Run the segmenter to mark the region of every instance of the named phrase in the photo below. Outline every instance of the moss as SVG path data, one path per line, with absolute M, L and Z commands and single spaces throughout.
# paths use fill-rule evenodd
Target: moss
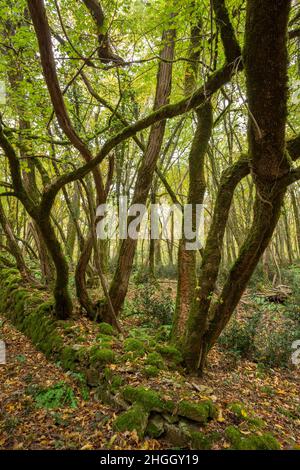
M 148 365 L 144 367 L 143 372 L 146 377 L 155 377 L 159 375 L 159 368 L 155 366 L 152 365 Z
M 48 356 L 59 353 L 63 347 L 63 343 L 62 339 L 58 334 L 55 321 L 49 311 L 51 309 L 52 303 L 47 302 L 47 303 L 42 304 L 25 317 L 22 330 L 32 341 L 38 348 Z
M 134 356 L 143 356 L 145 353 L 145 348 L 143 342 L 140 341 L 140 340 L 133 338 L 127 338 L 124 343 L 124 348 L 126 352 L 132 352 Z
M 239 429 L 234 426 L 230 426 L 225 429 L 225 437 L 236 447 L 237 447 L 242 437 L 240 432 Z
M 106 348 L 101 349 L 97 346 L 93 346 L 90 351 L 90 360 L 92 365 L 95 366 L 95 364 L 100 365 L 108 364 L 109 363 L 113 363 L 115 360 L 115 356 L 114 352 L 110 349 Z
M 167 359 L 173 362 L 177 365 L 183 362 L 183 357 L 180 351 L 175 347 L 171 345 L 158 345 L 156 349 L 163 356 Z
M 100 333 L 105 335 L 112 336 L 114 335 L 114 331 L 113 326 L 107 323 L 103 322 L 104 323 L 100 323 L 99 327 L 99 331 Z
M 235 402 L 228 405 L 228 409 L 238 418 L 242 421 L 245 421 L 250 424 L 254 427 L 258 427 L 260 428 L 265 426 L 265 422 L 261 419 L 255 416 L 255 414 L 251 411 L 247 410 L 245 406 L 241 403 L 239 402 Z
M 163 417 L 162 419 L 160 415 L 156 415 L 149 419 L 147 427 L 145 433 L 148 436 L 155 439 L 159 438 L 164 432 L 164 422 Z
M 225 431 L 225 436 L 230 442 L 233 446 L 232 448 L 236 450 L 280 450 L 280 445 L 274 436 L 270 433 L 265 433 L 260 435 L 252 434 L 246 437 L 243 436 L 239 430 L 239 429 L 233 426 L 229 426 Z
M 197 450 L 207 450 L 211 449 L 213 442 L 211 438 L 206 434 L 202 432 L 194 431 L 190 432 L 191 438 L 191 448 Z
M 157 352 L 152 352 L 148 354 L 146 360 L 145 359 L 145 364 L 149 365 L 154 366 L 159 369 L 165 368 L 164 367 L 164 362 L 162 356 Z
M 96 339 L 102 347 L 110 347 L 114 342 L 114 338 L 111 336 L 103 334 L 98 334 L 100 335 L 97 335 Z
M 105 380 L 108 384 L 111 390 L 111 391 L 115 392 L 116 391 L 124 384 L 124 380 L 123 376 L 116 373 L 108 367 L 106 367 L 104 371 L 104 376 Z
M 79 363 L 78 351 L 74 350 L 75 349 L 69 346 L 67 346 L 62 349 L 60 357 L 61 359 L 61 365 L 62 365 L 64 369 L 73 371 L 78 369 Z
M 131 431 L 136 431 L 139 437 L 142 438 L 144 435 L 147 425 L 149 414 L 143 407 L 140 403 L 136 403 L 128 410 L 119 415 L 116 419 L 113 424 L 113 429 L 118 432 Z
M 137 402 L 143 405 L 144 408 L 148 411 L 153 411 L 164 412 L 162 411 L 172 412 L 175 408 L 175 404 L 172 402 L 163 400 L 158 393 L 146 388 L 142 387 L 137 387 L 127 386 L 122 389 L 122 394 L 125 400 L 131 403 Z
M 211 400 L 206 400 L 199 403 L 195 403 L 188 401 L 184 400 L 179 403 L 178 408 L 178 415 L 182 416 L 197 422 L 204 423 L 211 419 L 215 418 L 217 413 L 216 407 Z

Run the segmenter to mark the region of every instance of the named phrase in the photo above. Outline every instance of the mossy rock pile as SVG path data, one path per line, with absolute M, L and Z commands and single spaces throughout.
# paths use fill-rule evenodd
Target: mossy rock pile
M 192 425 L 204 425 L 210 420 L 215 418 L 218 410 L 211 400 L 205 400 L 198 402 L 186 401 L 188 400 L 177 402 L 169 399 L 165 399 L 159 392 L 142 387 L 135 387 L 128 385 L 121 388 L 120 392 L 124 400 L 132 406 L 116 419 L 115 430 L 120 430 L 121 426 L 123 431 L 131 431 L 135 429 L 139 436 L 142 432 L 150 437 L 157 438 L 165 434 L 177 446 L 177 441 L 181 441 L 181 445 L 185 445 L 185 443 L 197 445 L 196 440 L 197 435 L 195 430 Z M 146 427 L 144 427 L 144 420 L 142 427 L 139 415 L 135 427 L 133 429 L 135 412 L 142 409 L 144 410 L 143 417 L 147 415 L 149 419 Z M 128 417 L 128 426 L 126 429 L 126 419 Z M 201 449 L 204 445 L 201 440 Z M 197 440 L 200 442 L 199 435 Z
M 173 445 L 181 447 L 187 446 L 194 449 L 209 449 L 219 437 L 213 433 L 203 432 L 202 428 L 210 421 L 216 418 L 218 410 L 215 404 L 209 399 L 200 401 L 186 400 L 173 400 L 166 398 L 159 392 L 140 386 L 124 385 L 124 377 L 116 372 L 110 365 L 121 361 L 121 356 L 111 349 L 112 344 L 120 341 L 111 326 L 105 323 L 99 324 L 99 332 L 94 345 L 88 347 L 81 344 L 65 344 L 76 339 L 73 334 L 75 323 L 57 321 L 53 316 L 53 301 L 45 296 L 44 292 L 28 290 L 22 285 L 20 275 L 16 269 L 8 268 L 0 268 L 0 311 L 12 321 L 18 329 L 31 339 L 37 348 L 60 363 L 65 370 L 83 373 L 87 384 L 97 388 L 97 396 L 103 401 L 115 407 L 116 411 L 121 411 L 113 423 L 114 430 L 118 432 L 135 431 L 140 438 L 147 436 L 157 439 L 163 437 Z M 142 363 L 143 373 L 146 377 L 155 377 L 164 369 L 172 368 L 181 364 L 182 360 L 181 353 L 173 346 L 148 340 L 144 342 L 135 337 L 128 337 L 124 342 L 124 352 L 133 359 Z M 227 427 L 225 435 L 233 449 L 277 449 L 281 446 L 270 433 L 255 433 L 256 429 L 264 426 L 264 422 L 243 407 L 242 403 L 231 403 L 228 409 L 240 423 L 248 422 L 251 434 L 246 436 L 241 433 L 237 427 Z

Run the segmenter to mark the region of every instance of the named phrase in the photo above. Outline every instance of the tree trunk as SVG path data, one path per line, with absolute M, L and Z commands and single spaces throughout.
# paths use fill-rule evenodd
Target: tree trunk
M 26 265 L 24 258 L 20 249 L 17 241 L 15 238 L 13 231 L 9 222 L 5 214 L 2 204 L 1 197 L 0 200 L 0 223 L 5 234 L 7 239 L 8 246 L 10 253 L 15 257 L 17 267 L 23 279 L 27 282 L 31 283 L 36 282 L 32 275 L 31 275 L 30 271 Z
M 151 127 L 147 146 L 138 174 L 132 204 L 146 204 L 158 158 L 160 153 L 164 135 L 166 121 L 161 121 Z M 109 294 L 113 304 L 114 312 L 118 315 L 122 307 L 126 296 L 135 253 L 138 241 L 129 237 L 121 242 L 117 267 L 110 287 Z M 171 29 L 163 32 L 162 40 L 164 47 L 160 57 L 165 60 L 160 62 L 157 78 L 157 84 L 154 110 L 168 103 L 171 90 L 172 66 L 172 61 L 174 54 L 174 48 L 175 30 Z M 130 218 L 128 218 L 128 225 L 130 222 Z
M 256 189 L 256 199 L 254 207 L 253 223 L 247 238 L 240 250 L 239 256 L 229 274 L 219 297 L 214 301 L 209 311 L 210 299 L 213 292 L 203 290 L 202 280 L 210 285 L 210 279 L 201 272 L 199 284 L 201 295 L 194 300 L 194 308 L 189 316 L 184 352 L 186 363 L 190 369 L 202 371 L 205 363 L 208 350 L 215 342 L 230 318 L 246 287 L 251 276 L 270 240 L 277 224 L 286 190 L 285 177 L 289 174 L 290 166 L 285 149 L 285 131 L 287 111 L 287 49 L 286 45 L 288 17 L 290 7 L 289 2 L 281 0 L 275 1 L 248 0 L 247 5 L 244 61 L 245 65 L 247 93 L 249 109 L 248 138 L 251 170 Z M 220 243 L 218 230 L 216 236 L 216 244 Z M 209 253 L 206 245 L 206 258 Z

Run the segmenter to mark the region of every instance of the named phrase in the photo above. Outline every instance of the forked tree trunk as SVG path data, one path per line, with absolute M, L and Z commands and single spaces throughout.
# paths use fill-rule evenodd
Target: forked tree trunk
M 205 363 L 208 350 L 215 342 L 230 318 L 246 287 L 251 276 L 270 240 L 278 221 L 287 185 L 284 181 L 290 170 L 290 165 L 285 150 L 285 130 L 287 110 L 287 49 L 286 44 L 288 17 L 290 7 L 289 2 L 281 0 L 275 1 L 247 0 L 245 44 L 245 65 L 247 88 L 247 95 L 250 113 L 248 138 L 251 170 L 256 188 L 256 197 L 252 227 L 240 251 L 239 255 L 226 280 L 222 291 L 209 310 L 213 291 L 206 291 L 212 281 L 202 269 L 199 282 L 199 294 L 194 300 L 194 307 L 189 316 L 184 352 L 186 362 L 190 369 L 202 371 Z M 203 263 L 208 271 L 207 258 L 218 261 L 220 247 L 216 246 L 210 251 L 212 241 L 209 237 L 205 250 Z M 224 239 L 217 230 L 216 235 L 217 244 Z M 231 190 L 230 203 L 232 196 L 232 183 L 229 179 L 229 186 Z

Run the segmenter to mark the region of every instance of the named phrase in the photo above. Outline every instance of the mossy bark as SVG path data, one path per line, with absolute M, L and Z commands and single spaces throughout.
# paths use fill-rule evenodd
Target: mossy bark
M 188 204 L 192 204 L 192 224 L 193 232 L 196 233 L 196 213 L 197 205 L 203 204 L 206 187 L 204 171 L 205 156 L 212 129 L 213 121 L 212 107 L 210 101 L 197 110 L 197 128 L 193 140 L 189 158 L 189 185 Z M 194 249 L 190 250 L 186 249 L 186 245 L 187 241 L 184 234 L 179 247 L 178 258 L 178 276 L 177 293 L 175 317 L 173 323 L 172 334 L 173 340 L 181 342 L 185 331 L 187 321 L 195 293 L 196 283 L 197 285 L 196 270 L 197 251 Z M 195 242 L 196 240 L 188 240 L 188 242 Z
M 192 227 L 194 234 L 196 231 L 196 214 L 197 204 L 203 204 L 206 187 L 206 183 L 204 171 L 205 156 L 212 130 L 213 122 L 213 115 L 211 102 L 209 101 L 198 108 L 196 113 L 197 125 L 193 139 L 189 155 L 189 175 L 188 204 L 192 205 Z M 175 313 L 172 328 L 172 340 L 178 343 L 182 343 L 190 310 L 192 303 L 197 282 L 196 277 L 196 272 L 197 252 L 186 248 L 187 240 L 185 237 L 184 230 L 182 230 L 182 239 L 179 244 L 178 257 L 178 277 L 176 303 Z M 198 71 L 198 61 L 200 56 L 201 46 L 201 39 L 202 21 L 200 18 L 197 24 L 191 26 L 191 37 L 189 51 L 189 57 L 191 61 L 187 66 L 185 76 L 185 94 L 187 95 L 191 93 L 195 90 Z M 197 234 L 194 240 L 188 240 L 194 243 L 197 239 Z
M 40 213 L 35 220 L 40 230 L 48 250 L 54 263 L 56 271 L 56 276 L 54 288 L 55 308 L 55 314 L 57 318 L 63 320 L 69 318 L 72 313 L 73 308 L 71 296 L 70 295 L 68 286 L 69 282 L 69 269 L 68 264 L 56 235 L 53 227 L 50 221 L 50 217 L 44 213 Z
M 242 295 L 252 274 L 271 238 L 279 217 L 287 186 L 282 182 L 291 169 L 285 148 L 285 130 L 287 110 L 287 49 L 286 44 L 289 7 L 289 2 L 266 0 L 248 0 L 247 11 L 244 61 L 246 74 L 247 92 L 250 113 L 249 117 L 248 134 L 251 173 L 256 187 L 256 198 L 252 226 L 248 235 L 217 299 L 211 304 L 212 291 L 207 291 L 206 284 L 209 289 L 213 284 L 211 275 L 216 279 L 217 273 L 215 266 L 219 266 L 214 257 L 220 258 L 220 250 L 217 246 L 223 239 L 222 232 L 220 241 L 218 229 L 215 233 L 216 237 L 215 246 L 209 235 L 206 250 L 211 267 L 204 256 L 199 282 L 200 296 L 195 296 L 194 306 L 189 319 L 184 351 L 185 359 L 190 369 L 203 371 L 208 350 L 215 342 L 227 323 Z M 230 196 L 227 200 L 229 210 L 234 186 L 231 174 L 229 181 Z M 221 229 L 225 227 L 221 216 Z

